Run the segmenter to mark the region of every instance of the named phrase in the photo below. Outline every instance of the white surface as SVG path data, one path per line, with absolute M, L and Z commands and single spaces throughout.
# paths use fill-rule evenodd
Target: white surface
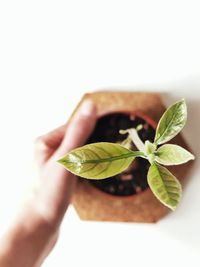
M 184 135 L 198 158 L 184 191 L 182 203 L 176 211 L 154 225 L 109 223 L 80 222 L 73 209 L 69 209 L 62 227 L 61 237 L 56 248 L 44 265 L 45 267 L 58 266 L 152 266 L 187 265 L 200 266 L 200 208 L 200 184 L 199 173 L 200 129 L 199 125 L 200 103 L 200 49 L 199 28 L 200 22 L 198 1 L 125 1 L 103 1 L 77 1 L 16 1 L 2 0 L 0 4 L 0 156 L 1 163 L 0 174 L 0 224 L 1 232 L 5 229 L 21 199 L 34 178 L 34 170 L 32 162 L 33 141 L 35 137 L 57 126 L 65 121 L 83 92 L 100 89 L 115 88 L 120 89 L 162 91 L 164 100 L 168 104 L 182 97 L 186 98 L 189 109 L 189 120 L 184 130 Z

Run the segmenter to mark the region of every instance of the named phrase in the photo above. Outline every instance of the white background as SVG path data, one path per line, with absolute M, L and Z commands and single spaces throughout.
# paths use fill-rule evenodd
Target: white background
M 189 120 L 183 132 L 186 139 L 197 156 L 196 162 L 184 191 L 183 200 L 176 212 L 172 213 L 156 224 L 133 224 L 80 222 L 72 207 L 68 212 L 63 223 L 60 239 L 55 249 L 44 265 L 46 267 L 61 266 L 155 266 L 186 265 L 200 266 L 200 182 L 199 173 L 200 129 L 199 125 L 200 99 L 200 44 L 199 31 L 200 21 L 198 1 L 152 0 L 127 1 L 107 0 L 40 1 L 19 1 L 0 0 L 0 228 L 3 232 L 31 183 L 35 178 L 33 159 L 33 142 L 36 137 L 63 123 L 67 119 L 83 92 L 104 89 L 163 91 L 163 101 L 168 104 L 183 97 L 187 100 L 189 111 Z

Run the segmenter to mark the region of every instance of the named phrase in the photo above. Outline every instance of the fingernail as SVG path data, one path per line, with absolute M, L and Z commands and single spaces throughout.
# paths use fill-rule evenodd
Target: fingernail
M 79 113 L 84 116 L 91 116 L 95 109 L 95 107 L 92 101 L 90 100 L 85 100 L 81 105 L 79 109 Z

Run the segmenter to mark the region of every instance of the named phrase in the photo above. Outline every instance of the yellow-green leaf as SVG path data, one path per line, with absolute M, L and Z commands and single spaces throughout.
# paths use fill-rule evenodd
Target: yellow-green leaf
M 175 210 L 180 200 L 182 193 L 182 191 L 180 183 L 175 176 L 164 167 L 159 165 L 154 162 L 149 169 L 147 180 L 148 178 L 148 183 L 151 189 L 154 194 L 164 205 L 173 210 Z
M 185 124 L 187 119 L 187 107 L 185 101 L 186 100 L 182 100 L 177 102 L 168 108 L 162 116 L 158 124 L 155 137 L 154 143 L 158 145 L 162 144 L 170 140 L 174 137 L 181 131 Z
M 171 144 L 167 144 L 162 146 L 156 151 L 156 155 L 155 160 L 159 163 L 165 165 L 176 165 L 185 163 L 191 160 L 194 160 L 195 157 L 190 152 L 183 148 L 177 145 Z
M 96 143 L 90 144 L 84 146 L 73 150 L 61 159 L 57 161 L 62 164 L 66 169 L 75 174 L 82 177 L 89 179 L 102 179 L 110 177 L 122 172 L 129 166 L 136 156 L 143 154 L 138 151 L 135 152 L 131 151 L 124 147 L 118 144 L 114 144 L 105 142 Z
M 152 143 L 148 140 L 146 140 L 145 143 L 145 147 L 146 155 L 149 155 L 154 153 L 156 149 L 156 145 L 153 143 Z

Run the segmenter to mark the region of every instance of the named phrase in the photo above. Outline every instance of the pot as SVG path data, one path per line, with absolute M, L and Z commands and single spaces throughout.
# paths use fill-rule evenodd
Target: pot
M 111 221 L 136 222 L 156 222 L 170 211 L 157 200 L 149 188 L 146 189 L 138 193 L 128 196 L 117 196 L 106 193 L 97 188 L 89 181 L 85 179 L 79 179 L 72 202 L 80 218 L 84 220 Z M 98 117 L 101 118 L 106 115 L 115 113 L 132 114 L 144 120 L 155 129 L 158 121 L 165 109 L 158 94 L 148 93 L 114 92 L 95 92 L 97 93 L 86 94 L 81 100 L 80 104 L 86 99 L 90 99 L 96 103 L 97 107 Z M 173 172 L 178 179 L 185 177 L 189 169 L 190 163 L 183 165 L 179 168 L 172 168 Z M 186 143 L 180 135 L 176 138 L 175 143 L 187 148 Z

